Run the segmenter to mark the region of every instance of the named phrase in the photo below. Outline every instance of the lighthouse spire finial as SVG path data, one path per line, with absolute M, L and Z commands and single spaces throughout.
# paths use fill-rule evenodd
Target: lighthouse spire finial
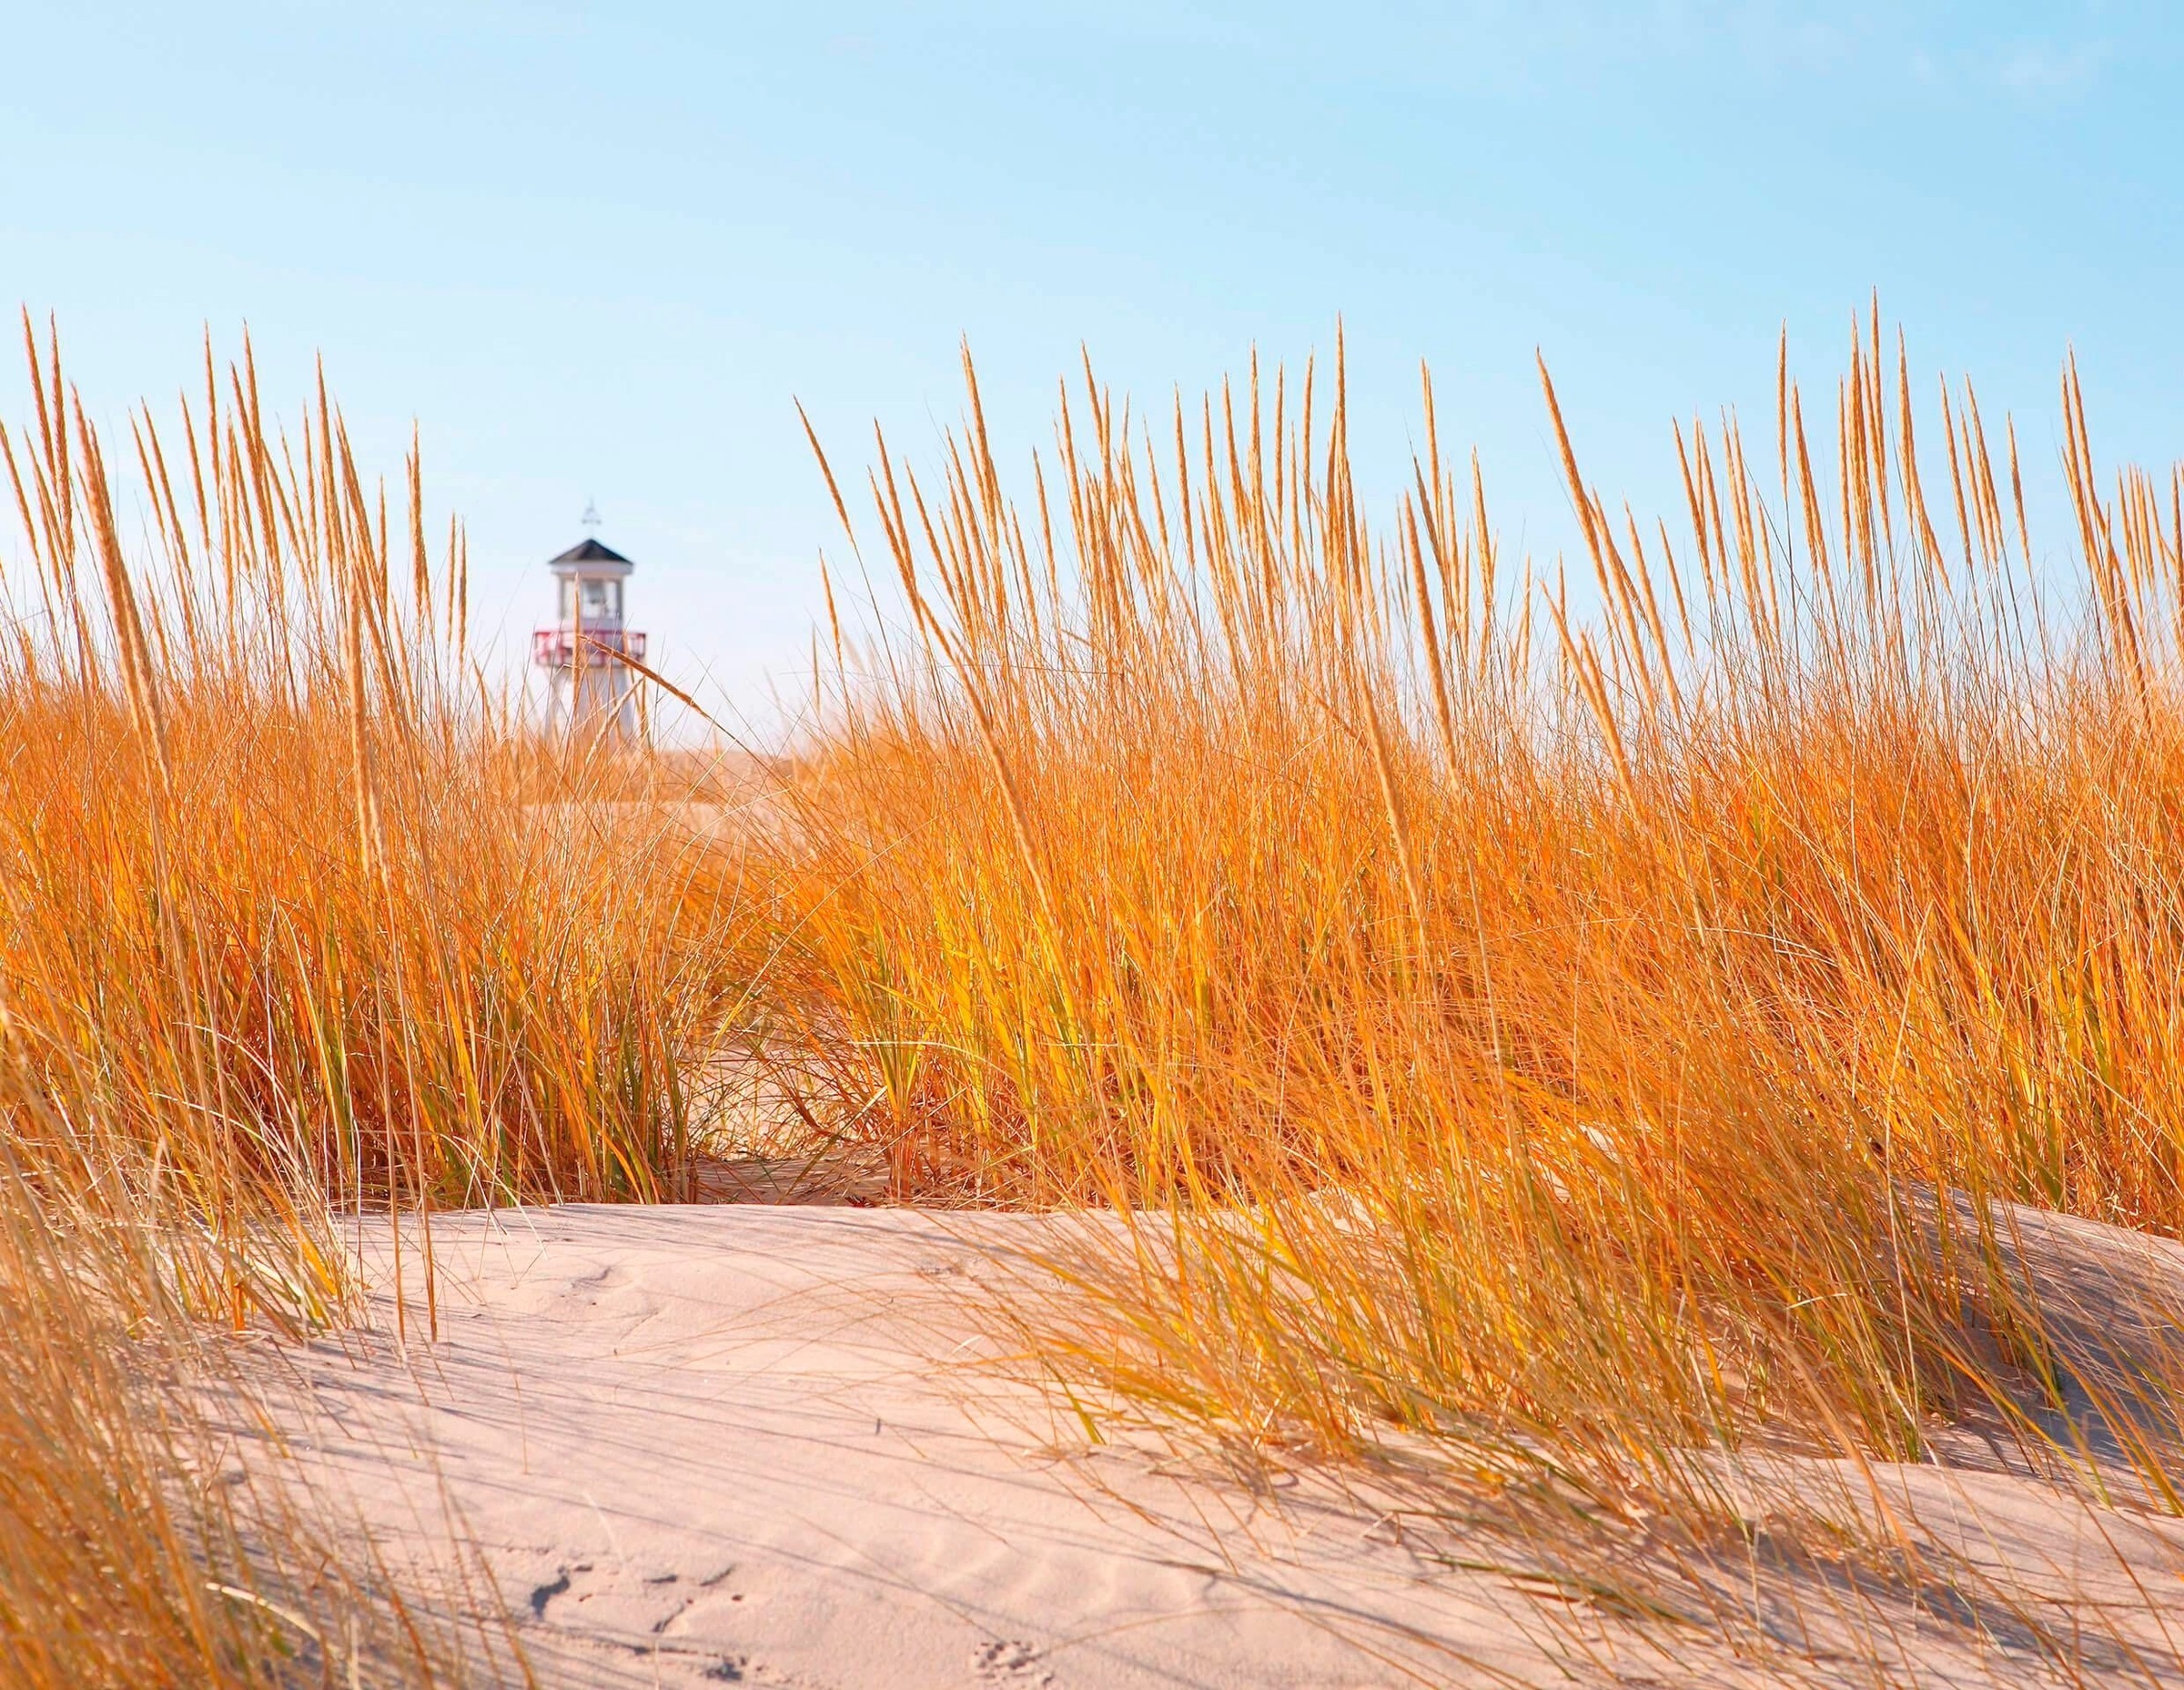
M 594 535 L 602 520 L 596 507 L 595 501 L 589 498 L 580 523 Z

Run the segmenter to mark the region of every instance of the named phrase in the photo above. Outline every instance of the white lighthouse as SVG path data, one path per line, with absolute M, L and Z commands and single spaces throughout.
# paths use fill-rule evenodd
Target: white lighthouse
M 626 584 L 634 566 L 627 559 L 590 537 L 549 562 L 556 579 L 558 620 L 533 632 L 533 663 L 549 673 L 548 732 L 587 743 L 607 736 L 632 743 L 636 737 L 635 674 L 622 659 L 643 660 L 647 635 L 625 626 Z

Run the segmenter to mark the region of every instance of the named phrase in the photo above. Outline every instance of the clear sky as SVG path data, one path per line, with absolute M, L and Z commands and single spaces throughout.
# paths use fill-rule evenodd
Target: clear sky
M 766 678 L 799 672 L 834 521 L 792 409 L 800 396 L 844 469 L 861 464 L 874 418 L 917 458 L 958 415 L 957 339 L 971 339 L 1005 457 L 1045 442 L 1054 382 L 1085 343 L 1112 385 L 1159 404 L 1261 357 L 1295 362 L 1348 324 L 1356 441 L 1371 490 L 1400 485 L 1416 422 L 1415 360 L 1436 368 L 1445 437 L 1479 444 L 1507 536 L 1549 552 L 1569 535 L 1531 361 L 1547 351 L 1588 469 L 1608 491 L 1658 504 L 1673 485 L 1666 419 L 1732 401 L 1771 420 L 1774 337 L 1786 318 L 1796 364 L 1829 382 L 1854 309 L 1876 287 L 1923 362 L 1972 372 L 1988 406 L 2017 408 L 2028 454 L 2051 464 L 2056 366 L 2076 342 L 2100 450 L 2166 464 L 2179 447 L 2184 26 L 2159 3 L 1908 4 L 1633 0 L 1622 5 L 955 4 L 774 6 L 206 0 L 192 5 L 15 3 L 0 28 L 10 65 L 0 98 L 0 298 L 57 314 L 86 400 L 106 416 L 188 379 L 202 322 L 228 347 L 248 320 L 271 398 L 293 417 L 320 349 L 364 455 L 393 474 L 413 416 L 422 421 L 431 487 L 470 523 L 478 617 L 512 649 L 548 602 L 540 561 L 574 541 L 587 497 L 638 567 L 632 608 L 685 677 L 703 669 L 745 713 L 763 716 Z M 21 414 L 20 373 L 0 361 L 0 404 Z

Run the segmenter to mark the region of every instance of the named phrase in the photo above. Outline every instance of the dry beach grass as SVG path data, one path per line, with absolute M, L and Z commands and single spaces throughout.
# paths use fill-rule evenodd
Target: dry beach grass
M 1920 1485 L 2027 1483 L 2096 1535 L 2179 1512 L 2174 1269 L 2115 1241 L 2179 1233 L 2183 549 L 2178 481 L 2098 474 L 2074 371 L 2062 387 L 2068 541 L 2036 549 L 2012 424 L 1989 431 L 1967 384 L 1926 410 L 1876 314 L 1857 325 L 1826 451 L 1785 367 L 1764 466 L 1731 419 L 1675 432 L 1687 509 L 1645 525 L 1594 491 L 1547 388 L 1582 546 L 1576 574 L 1504 551 L 1476 471 L 1443 457 L 1428 384 L 1411 491 L 1376 530 L 1353 490 L 1342 372 L 1275 378 L 1146 423 L 1087 379 L 1014 504 L 977 404 L 929 480 L 879 452 L 850 545 L 888 583 L 862 628 L 829 588 L 832 656 L 794 754 L 723 774 L 696 759 L 543 752 L 468 660 L 460 539 L 428 542 L 418 464 L 391 517 L 321 392 L 290 441 L 265 418 L 248 359 L 165 427 L 132 420 L 151 562 L 121 541 L 119 477 L 44 343 L 30 347 L 35 415 L 5 441 L 24 532 L 0 675 L 0 1005 L 5 1007 L 5 1131 L 41 1237 L 136 1237 L 178 1311 L 217 1326 L 299 1336 L 364 1312 L 356 1248 L 430 1252 L 434 1210 L 523 1201 L 746 1195 L 785 1152 L 860 1197 L 947 1207 L 1112 1210 L 1117 1227 L 1052 1246 L 1053 1285 L 996 1315 L 1097 1440 L 1144 1422 L 1250 1471 L 1319 1470 L 1398 1492 L 1413 1536 L 1574 1608 L 1694 1631 L 1758 1660 L 1890 1679 L 1935 1625 L 1977 1640 L 1997 1675 L 2174 1676 L 2167 1578 L 2128 1617 L 1988 1564 Z M 2148 1578 L 2169 1541 L 2154 1527 L 2101 1576 Z M 405 1341 L 437 1334 L 430 1293 L 387 1307 Z M 81 1440 L 46 1446 L 56 1472 L 106 1459 Z M 157 1453 L 138 1491 L 184 1483 Z
M 358 1532 L 353 1515 L 301 1483 L 282 1461 L 243 1460 L 238 1432 L 255 1449 L 267 1422 L 240 1356 L 202 1330 L 177 1300 L 164 1230 L 146 1219 L 90 1220 L 73 1204 L 35 1189 L 12 1164 L 0 1172 L 0 1683 L 28 1687 L 158 1686 L 251 1690 L 284 1685 L 399 1685 L 525 1682 L 521 1652 L 496 1621 L 464 1626 L 435 1598 L 464 1584 L 462 1556 L 398 1574 Z M 226 1404 L 225 1425 L 206 1412 L 213 1393 Z M 419 1570 L 430 1600 L 414 1599 Z
M 2074 369 L 2060 395 L 2073 551 L 2033 552 L 2014 424 L 1989 434 L 1969 384 L 1944 384 L 1930 419 L 1875 314 L 1853 334 L 1823 476 L 1783 359 L 1771 463 L 1755 464 L 1733 418 L 1675 431 L 1688 522 L 1641 524 L 1587 484 L 1542 367 L 1596 615 L 1564 574 L 1501 551 L 1481 483 L 1442 460 L 1429 382 L 1412 491 L 1377 537 L 1353 494 L 1340 366 L 1137 420 L 1087 376 L 1020 510 L 1007 501 L 976 403 L 931 483 L 878 458 L 872 562 L 891 569 L 911 621 L 845 670 L 792 795 L 803 829 L 758 876 L 793 901 L 794 947 L 776 973 L 812 1100 L 894 1144 L 906 1179 L 975 1202 L 1106 1204 L 1139 1218 L 1129 1249 L 1074 1268 L 1082 1296 L 1035 1336 L 1052 1368 L 1245 1443 L 1366 1456 L 1399 1432 L 1435 1446 L 1452 1518 L 1535 1500 L 1577 1540 L 1669 1543 L 1686 1572 L 1754 1555 L 1764 1514 L 1714 1460 L 1775 1446 L 1842 1460 L 1856 1491 L 1874 1460 L 1943 1460 L 1953 1430 L 1977 1422 L 2061 1485 L 2175 1508 L 2178 1359 L 2164 1311 L 2129 1359 L 2068 1351 L 2049 1285 L 2023 1270 L 2010 1204 L 2173 1234 L 2178 1227 L 2179 669 L 2184 575 L 2176 478 L 2098 477 Z M 1847 1553 L 1916 1604 L 1954 1576 L 1882 1502 Z M 2036 1624 L 2027 1632 L 2068 1676 L 2076 1644 Z
M 9 562 L 11 624 L 1 670 L 0 1118 L 5 1124 L 11 1332 L 29 1380 L 66 1390 L 81 1358 L 96 1388 L 67 1414 L 26 1389 L 6 1538 L 29 1584 L 10 1592 L 9 1628 L 23 1637 L 87 1635 L 92 1654 L 15 1656 L 25 1684 L 162 1683 L 149 1662 L 171 1655 L 173 1682 L 256 1682 L 301 1669 L 258 1655 L 197 1592 L 158 1624 L 195 1627 L 191 1655 L 157 1631 L 96 1665 L 108 1604 L 116 1566 L 154 1588 L 188 1553 L 224 1553 L 207 1532 L 161 1523 L 161 1495 L 197 1521 L 188 1451 L 203 1439 L 181 1391 L 124 1392 L 129 1354 L 149 1370 L 210 1366 L 174 1323 L 298 1335 L 357 1311 L 351 1229 L 396 1209 L 569 1195 L 659 1196 L 682 1168 L 682 1073 L 718 1019 L 704 937 L 725 905 L 713 870 L 652 840 L 687 836 L 655 813 L 571 805 L 597 786 L 590 769 L 533 755 L 454 657 L 463 640 L 460 541 L 430 570 L 411 463 L 411 525 L 389 538 L 384 488 L 368 499 L 325 396 L 292 443 L 264 423 L 248 360 L 219 382 L 207 353 L 203 396 L 165 436 L 147 413 L 130 422 L 155 562 L 124 554 L 117 477 L 51 348 L 31 344 L 32 420 L 1 439 L 26 544 Z M 103 1498 L 139 1511 L 158 1554 L 97 1546 L 46 1564 L 53 1523 Z M 446 1676 L 445 1651 L 420 1646 L 389 1670 L 409 1682 Z M 602 853 L 651 866 L 652 876 L 590 873 Z M 60 1311 L 81 1304 L 98 1317 L 85 1330 Z

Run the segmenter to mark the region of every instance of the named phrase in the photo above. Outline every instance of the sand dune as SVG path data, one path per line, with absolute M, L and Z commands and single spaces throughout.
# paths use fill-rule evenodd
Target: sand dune
M 1810 1660 L 1735 1658 L 1717 1637 L 1659 1634 L 1487 1572 L 1451 1570 L 1358 1497 L 1306 1480 L 1268 1492 L 1163 1461 L 1153 1447 L 1087 1448 L 1032 1387 L 996 1377 L 965 1292 L 1039 1236 L 1028 1217 L 727 1206 L 649 1209 L 571 1208 L 438 1219 L 441 1340 L 401 1351 L 389 1333 L 313 1346 L 273 1398 L 296 1449 L 348 1491 L 390 1554 L 425 1553 L 444 1538 L 450 1505 L 490 1566 L 542 1684 L 593 1686 L 746 1683 L 832 1690 L 983 1686 L 1335 1686 L 1400 1684 L 1779 1682 L 1789 1674 L 1873 1683 L 1854 1637 Z M 2145 1618 L 2177 1594 L 2175 1532 L 2080 1507 L 2019 1476 L 1901 1469 L 1898 1491 L 2020 1575 L 2091 1581 L 2111 1603 L 2136 1604 L 2126 1561 L 2154 1583 Z M 1890 1641 L 1929 1683 L 1985 1683 L 2019 1665 L 2005 1635 L 1982 1643 L 1948 1617 L 1909 1614 Z

